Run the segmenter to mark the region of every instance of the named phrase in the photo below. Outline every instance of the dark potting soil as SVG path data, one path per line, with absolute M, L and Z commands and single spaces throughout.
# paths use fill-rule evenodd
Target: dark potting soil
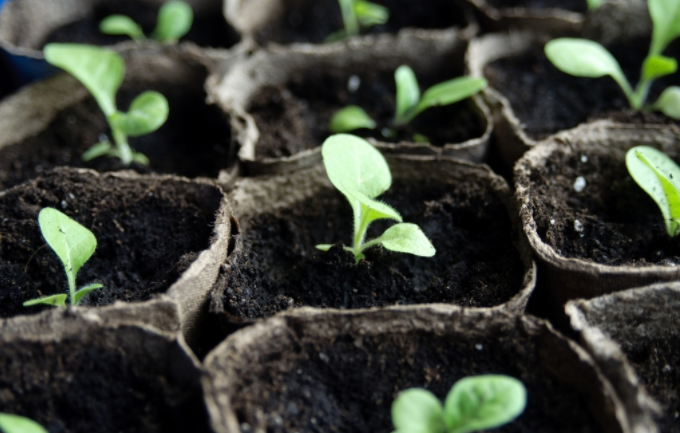
M 611 77 L 595 78 L 574 77 L 562 72 L 552 65 L 544 54 L 543 47 L 549 40 L 545 38 L 524 54 L 495 61 L 485 67 L 484 74 L 489 81 L 489 85 L 497 90 L 508 99 L 524 130 L 531 139 L 539 140 L 559 131 L 572 128 L 586 121 L 605 118 L 637 124 L 646 122 L 667 124 L 675 122 L 660 113 L 646 114 L 633 113 L 622 90 Z M 637 83 L 642 63 L 649 49 L 649 38 L 638 38 L 626 43 L 607 47 L 618 61 L 632 86 Z M 647 103 L 653 103 L 667 86 L 680 84 L 680 77 L 677 73 L 654 81 Z M 672 43 L 664 54 L 674 58 L 680 57 L 680 43 Z
M 380 70 L 374 65 L 366 65 L 342 70 L 315 67 L 311 72 L 293 77 L 285 87 L 265 87 L 252 101 L 249 111 L 254 117 L 260 133 L 256 154 L 257 159 L 286 157 L 321 145 L 328 136 L 332 134 L 328 126 L 333 115 L 342 108 L 351 105 L 359 105 L 379 124 L 375 130 L 362 129 L 351 132 L 362 137 L 372 137 L 380 141 L 395 142 L 404 141 L 413 142 L 413 133 L 420 133 L 428 137 L 433 145 L 440 146 L 449 143 L 460 143 L 483 135 L 486 125 L 483 115 L 476 111 L 471 100 L 467 100 L 447 106 L 431 108 L 418 115 L 409 125 L 396 131 L 396 137 L 387 138 L 381 133 L 382 129 L 391 127 L 396 105 L 395 99 L 396 89 L 393 70 Z M 434 68 L 420 72 L 414 67 L 423 91 L 432 85 L 458 76 L 452 66 L 440 69 Z M 359 89 L 350 91 L 349 81 L 352 76 L 360 78 Z
M 57 28 L 47 35 L 38 48 L 42 49 L 47 43 L 81 43 L 102 46 L 112 45 L 131 40 L 126 36 L 107 35 L 99 31 L 99 23 L 105 18 L 114 14 L 122 14 L 130 17 L 141 26 L 146 36 L 150 37 L 156 25 L 159 4 L 152 4 L 131 0 L 109 0 L 96 3 L 92 13 L 85 18 Z M 219 1 L 214 3 L 216 7 L 208 11 L 204 11 L 199 14 L 194 13 L 194 20 L 191 30 L 180 40 L 193 42 L 202 47 L 229 48 L 237 43 L 240 39 L 237 33 L 227 23 L 222 13 L 222 5 Z
M 390 408 L 399 392 L 412 387 L 427 388 L 443 401 L 451 387 L 458 380 L 469 375 L 490 374 L 504 374 L 520 378 L 528 390 L 527 406 L 523 414 L 514 421 L 493 431 L 504 432 L 592 432 L 600 431 L 585 405 L 585 399 L 569 384 L 560 382 L 543 370 L 535 342 L 522 331 L 516 331 L 475 339 L 449 335 L 441 336 L 419 331 L 398 335 L 387 333 L 372 337 L 342 335 L 332 341 L 311 338 L 295 333 L 300 347 L 267 358 L 259 377 L 241 381 L 241 388 L 234 391 L 231 402 L 243 429 L 245 423 L 253 425 L 253 414 L 264 413 L 268 432 L 393 432 Z
M 67 166 L 91 168 L 103 172 L 130 168 L 141 173 L 167 173 L 190 177 L 202 176 L 215 178 L 221 169 L 228 168 L 232 160 L 230 155 L 231 129 L 225 116 L 218 107 L 205 104 L 205 94 L 200 80 L 190 85 L 182 86 L 164 84 L 154 85 L 124 85 L 118 96 L 118 108 L 126 111 L 134 98 L 145 90 L 158 90 L 169 100 L 170 110 L 168 120 L 160 129 L 145 136 L 128 138 L 132 148 L 145 154 L 150 160 L 149 167 L 134 162 L 128 167 L 123 166 L 118 158 L 100 157 L 87 162 L 81 160 L 82 153 L 98 141 L 102 133 L 112 139 L 107 121 L 94 99 L 90 97 L 61 111 L 45 130 L 20 142 L 0 149 L 0 189 L 8 188 L 35 177 L 49 169 L 58 166 Z
M 241 322 L 269 316 L 291 307 L 308 306 L 351 309 L 394 305 L 441 302 L 470 307 L 491 307 L 506 302 L 520 290 L 523 277 L 523 265 L 513 244 L 513 231 L 505 209 L 499 199 L 484 186 L 471 182 L 450 186 L 423 183 L 415 185 L 397 181 L 381 199 L 399 211 L 406 222 L 417 223 L 438 251 L 434 257 L 428 258 L 388 251 L 379 246 L 366 250 L 366 259 L 356 264 L 353 254 L 342 249 L 340 243 L 349 243 L 352 237 L 352 215 L 350 205 L 339 192 L 329 189 L 297 205 L 274 214 L 263 214 L 241 222 L 243 248 L 235 252 L 222 275 L 213 294 L 213 311 L 226 312 L 227 322 Z M 379 220 L 369 228 L 367 239 L 378 237 L 391 223 Z M 338 242 L 328 253 L 317 250 L 315 244 Z
M 284 44 L 307 42 L 308 43 L 324 43 L 328 36 L 344 28 L 340 8 L 336 0 L 318 0 L 313 2 L 309 1 L 286 2 L 288 6 L 275 23 L 268 27 L 264 27 L 255 35 L 258 42 L 263 45 L 269 42 Z M 389 8 L 390 16 L 387 24 L 374 26 L 362 31 L 362 34 L 396 33 L 403 28 L 440 29 L 452 27 L 464 28 L 469 25 L 468 16 L 468 6 L 456 1 L 446 0 L 431 0 L 420 2 L 416 2 L 409 0 L 377 0 L 373 2 Z
M 680 263 L 680 244 L 668 236 L 662 216 L 656 204 L 634 181 L 629 175 L 622 156 L 617 157 L 601 151 L 590 150 L 567 156 L 562 152 L 554 152 L 546 162 L 545 167 L 533 171 L 530 179 L 518 179 L 518 183 L 531 182 L 532 200 L 530 204 L 539 236 L 562 256 L 570 258 L 580 258 L 607 265 L 627 265 L 634 266 L 665 265 L 674 266 Z M 579 175 L 584 178 L 586 185 L 582 192 L 574 191 L 574 183 Z
M 209 432 L 206 411 L 202 403 L 200 387 L 178 382 L 173 376 L 168 361 L 164 366 L 154 362 L 145 353 L 163 351 L 152 359 L 170 359 L 172 355 L 167 344 L 154 344 L 147 339 L 132 343 L 121 342 L 118 347 L 103 347 L 95 342 L 83 343 L 83 339 L 71 337 L 44 344 L 30 341 L 22 341 L 16 344 L 3 343 L 0 359 L 0 407 L 6 412 L 27 416 L 44 426 L 51 433 L 98 433 Z M 127 333 L 127 338 L 144 336 Z M 88 329 L 93 334 L 98 330 Z
M 587 4 L 586 0 L 485 0 L 488 4 L 498 9 L 511 8 L 519 7 L 529 9 L 559 9 L 580 12 L 587 12 Z
M 156 179 L 136 180 L 122 180 L 114 178 L 98 178 L 60 170 L 10 190 L 0 200 L 0 317 L 37 313 L 48 307 L 23 307 L 21 303 L 38 297 L 69 292 L 63 266 L 54 252 L 46 245 L 37 223 L 37 215 L 42 207 L 53 207 L 67 214 L 92 231 L 97 239 L 97 248 L 94 254 L 78 273 L 77 280 L 78 287 L 95 282 L 103 283 L 104 288 L 94 291 L 81 301 L 81 305 L 100 306 L 111 304 L 117 300 L 131 302 L 149 300 L 155 293 L 161 293 L 170 287 L 203 249 L 209 246 L 214 215 L 219 206 L 220 197 L 215 197 L 215 205 L 207 209 L 192 198 L 192 194 L 178 184 Z

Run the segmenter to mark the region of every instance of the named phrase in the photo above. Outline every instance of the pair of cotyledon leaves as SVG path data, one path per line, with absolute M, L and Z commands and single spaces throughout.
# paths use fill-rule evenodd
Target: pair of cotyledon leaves
M 182 1 L 170 1 L 163 4 L 159 10 L 156 27 L 152 34 L 152 38 L 163 43 L 173 43 L 177 41 L 188 32 L 191 28 L 193 20 L 193 10 L 188 4 Z M 126 35 L 136 41 L 141 41 L 146 39 L 142 29 L 136 22 L 127 16 L 123 15 L 111 15 L 102 20 L 99 27 L 101 32 L 114 35 Z

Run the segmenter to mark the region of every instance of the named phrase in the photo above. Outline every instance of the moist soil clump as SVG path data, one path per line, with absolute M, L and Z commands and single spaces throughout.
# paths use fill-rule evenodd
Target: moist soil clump
M 61 111 L 45 130 L 20 142 L 0 149 L 0 189 L 8 188 L 35 177 L 55 166 L 66 166 L 91 168 L 101 172 L 114 171 L 129 168 L 141 173 L 167 173 L 190 177 L 202 176 L 215 178 L 221 169 L 227 168 L 231 161 L 230 150 L 231 130 L 224 114 L 215 106 L 205 105 L 205 92 L 200 88 L 165 85 L 125 85 L 118 95 L 118 108 L 126 111 L 134 98 L 145 90 L 157 90 L 168 99 L 170 107 L 168 120 L 160 129 L 145 136 L 128 138 L 132 148 L 146 155 L 150 160 L 150 165 L 146 166 L 133 162 L 129 167 L 123 166 L 118 158 L 100 157 L 87 162 L 81 161 L 81 156 L 89 147 L 98 142 L 103 133 L 112 141 L 109 125 L 94 99 L 90 96 L 78 103 Z
M 417 133 L 425 135 L 433 145 L 438 146 L 450 143 L 458 143 L 483 136 L 486 126 L 482 115 L 475 111 L 472 101 L 468 99 L 448 106 L 431 108 L 423 112 L 407 125 L 395 131 L 397 136 L 384 137 L 381 129 L 391 127 L 396 108 L 396 86 L 394 82 L 394 70 L 380 71 L 373 65 L 341 70 L 317 68 L 312 72 L 293 77 L 285 87 L 266 87 L 254 98 L 249 109 L 256 122 L 260 135 L 256 150 L 256 159 L 289 157 L 302 151 L 320 146 L 327 137 L 332 134 L 328 126 L 333 115 L 342 108 L 353 104 L 363 108 L 378 125 L 374 130 L 360 129 L 351 133 L 363 137 L 372 137 L 378 140 L 396 142 L 403 141 L 414 142 L 413 135 Z M 449 68 L 424 74 L 415 69 L 423 91 L 430 86 L 461 75 Z M 357 77 L 360 83 L 357 90 L 349 82 L 356 81 Z
M 510 332 L 481 338 L 469 339 L 448 335 L 444 336 L 418 331 L 396 335 L 389 333 L 371 337 L 340 335 L 332 341 L 295 334 L 300 347 L 267 358 L 257 378 L 249 378 L 233 391 L 231 403 L 241 425 L 252 424 L 258 410 L 266 414 L 267 432 L 392 432 L 391 405 L 399 392 L 412 387 L 427 388 L 443 401 L 454 382 L 466 376 L 482 374 L 505 374 L 519 378 L 527 386 L 529 398 L 524 413 L 514 421 L 494 431 L 503 432 L 600 432 L 584 403 L 585 399 L 568 384 L 558 382 L 540 367 L 539 351 L 534 342 L 521 329 Z
M 350 205 L 338 191 L 328 189 L 314 197 L 275 214 L 263 214 L 241 223 L 242 248 L 236 250 L 219 279 L 213 295 L 213 310 L 226 313 L 227 324 L 252 321 L 292 307 L 307 306 L 350 309 L 439 302 L 471 307 L 492 307 L 506 302 L 520 290 L 523 277 L 523 265 L 513 244 L 513 230 L 505 208 L 497 197 L 483 186 L 470 182 L 454 186 L 418 185 L 397 181 L 381 199 L 399 211 L 406 222 L 418 224 L 437 250 L 435 257 L 429 258 L 393 252 L 377 247 L 366 250 L 366 259 L 356 264 L 353 254 L 343 250 L 340 243 L 352 240 L 352 215 Z M 367 239 L 378 237 L 391 223 L 379 220 L 369 228 Z M 321 252 L 314 247 L 322 243 L 339 243 L 327 252 Z
M 78 273 L 77 282 L 79 286 L 95 282 L 102 283 L 104 287 L 89 294 L 81 301 L 81 305 L 92 306 L 110 305 L 115 301 L 137 302 L 147 300 L 169 288 L 194 260 L 199 252 L 208 247 L 212 231 L 213 215 L 219 205 L 219 197 L 215 198 L 214 207 L 207 209 L 193 199 L 186 189 L 175 183 L 154 179 L 121 180 L 116 178 L 100 178 L 62 170 L 58 170 L 7 192 L 0 201 L 0 317 L 37 313 L 50 307 L 36 306 L 28 308 L 22 306 L 22 302 L 39 297 L 69 292 L 63 265 L 54 252 L 46 245 L 37 223 L 37 216 L 41 208 L 53 207 L 67 214 L 93 232 L 97 240 L 97 248 L 94 254 Z
M 587 4 L 586 0 L 486 0 L 487 3 L 497 9 L 512 8 L 519 7 L 529 9 L 560 9 L 578 12 L 587 12 Z
M 40 45 L 41 50 L 47 43 L 78 43 L 101 46 L 109 46 L 131 40 L 128 36 L 109 35 L 102 33 L 99 29 L 99 25 L 102 20 L 111 15 L 118 14 L 127 15 L 141 26 L 146 36 L 150 37 L 156 25 L 159 6 L 137 1 L 127 0 L 111 0 L 99 3 L 94 7 L 93 13 L 84 18 L 57 28 L 47 35 Z M 219 6 L 215 9 L 198 14 L 194 13 L 194 21 L 191 29 L 180 41 L 190 41 L 202 47 L 229 48 L 236 44 L 240 39 L 237 33 L 228 25 L 223 17 L 220 3 L 216 2 Z
M 337 0 L 319 0 L 312 2 L 288 2 L 290 6 L 276 24 L 261 29 L 255 37 L 262 46 L 269 41 L 281 44 L 302 43 L 324 43 L 330 35 L 344 28 L 340 9 Z M 388 22 L 383 25 L 377 25 L 362 31 L 362 34 L 396 33 L 403 28 L 438 29 L 453 27 L 463 28 L 469 25 L 467 10 L 459 2 L 448 0 L 431 0 L 427 2 L 416 2 L 409 0 L 376 0 L 373 2 L 389 8 L 390 14 Z
M 533 169 L 530 179 L 519 179 L 518 183 L 531 185 L 532 190 L 530 206 L 540 238 L 564 257 L 585 259 L 601 264 L 619 266 L 677 265 L 680 261 L 680 247 L 675 239 L 668 236 L 661 213 L 657 205 L 635 182 L 628 173 L 623 157 L 596 150 L 587 150 L 568 155 L 556 150 L 546 161 L 543 167 Z M 575 192 L 574 183 L 578 177 L 583 177 L 586 187 L 580 192 Z
M 508 99 L 514 112 L 528 136 L 537 141 L 562 130 L 569 129 L 588 121 L 605 118 L 634 124 L 651 123 L 667 124 L 676 122 L 659 113 L 647 114 L 643 113 L 639 114 L 630 109 L 627 99 L 619 86 L 611 77 L 595 78 L 574 77 L 559 70 L 548 60 L 544 53 L 543 48 L 548 39 L 544 39 L 523 54 L 495 61 L 485 67 L 484 74 L 489 81 L 489 85 Z M 620 64 L 631 85 L 635 86 L 639 78 L 641 66 L 649 48 L 649 38 L 638 38 L 626 43 L 607 47 Z M 680 84 L 680 80 L 675 74 L 653 81 L 647 103 L 653 103 L 667 86 Z M 680 43 L 675 42 L 665 51 L 665 55 L 675 58 L 680 56 Z

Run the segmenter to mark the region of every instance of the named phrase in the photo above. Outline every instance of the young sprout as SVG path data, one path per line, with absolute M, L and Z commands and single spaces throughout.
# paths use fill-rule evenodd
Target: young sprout
M 390 187 L 392 179 L 388 165 L 380 152 L 363 139 L 347 134 L 339 134 L 327 138 L 322 147 L 322 155 L 327 174 L 331 182 L 349 201 L 354 213 L 354 235 L 352 248 L 345 245 L 344 249 L 353 253 L 357 262 L 365 257 L 363 251 L 380 243 L 388 250 L 429 257 L 434 256 L 435 249 L 425 235 L 417 225 L 409 223 L 402 223 L 402 218 L 396 210 L 375 199 Z M 364 243 L 367 229 L 373 221 L 386 218 L 394 220 L 399 223 L 388 228 L 380 237 Z M 334 245 L 322 244 L 315 247 L 326 252 Z
M 48 433 L 46 429 L 36 422 L 28 418 L 16 415 L 4 413 L 0 413 L 0 431 L 7 433 Z
M 593 11 L 599 8 L 604 2 L 604 0 L 587 0 L 587 4 L 588 8 L 589 11 Z
M 648 6 L 653 24 L 652 40 L 649 52 L 642 65 L 641 77 L 634 90 L 615 58 L 600 44 L 585 39 L 560 38 L 550 41 L 544 48 L 546 56 L 561 71 L 579 77 L 597 78 L 609 75 L 620 85 L 631 107 L 637 110 L 644 109 L 657 110 L 674 119 L 680 119 L 680 87 L 672 86 L 665 89 L 655 103 L 644 107 L 653 80 L 677 72 L 677 60 L 661 55 L 665 48 L 680 35 L 680 0 L 648 0 Z
M 50 208 L 44 208 L 39 212 L 38 221 L 41 232 L 47 243 L 57 255 L 63 264 L 66 273 L 69 289 L 69 294 L 58 294 L 26 301 L 23 305 L 28 306 L 43 304 L 58 306 L 65 306 L 66 299 L 70 295 L 70 305 L 77 305 L 84 295 L 103 286 L 102 284 L 96 283 L 88 285 L 76 290 L 76 276 L 78 271 L 93 254 L 97 244 L 96 238 L 89 230 L 56 209 Z
M 132 102 L 128 112 L 121 112 L 116 107 L 116 94 L 125 76 L 125 66 L 122 57 L 114 52 L 103 48 L 87 45 L 54 43 L 45 46 L 44 53 L 46 60 L 50 63 L 67 71 L 81 82 L 92 94 L 108 121 L 115 144 L 115 147 L 106 139 L 92 146 L 81 156 L 86 161 L 102 156 L 118 157 L 125 166 L 134 161 L 148 166 L 148 157 L 131 149 L 127 138 L 145 135 L 156 130 L 165 123 L 169 110 L 168 102 L 162 94 L 154 91 L 146 91 L 137 96 Z
M 657 204 L 662 213 L 668 235 L 674 237 L 680 233 L 680 167 L 662 152 L 647 146 L 637 146 L 630 149 L 626 155 L 626 165 L 631 176 L 635 181 Z
M 449 105 L 467 98 L 475 94 L 487 86 L 487 81 L 482 78 L 475 78 L 468 76 L 460 77 L 437 84 L 426 90 L 421 97 L 419 85 L 414 72 L 409 66 L 403 65 L 395 70 L 396 93 L 396 108 L 392 126 L 396 128 L 403 127 L 419 114 L 430 107 Z M 351 132 L 356 129 L 363 128 L 374 129 L 377 123 L 362 109 L 356 106 L 349 106 L 338 111 L 331 119 L 329 126 L 330 130 L 335 133 Z M 427 142 L 427 137 L 418 133 L 414 141 Z M 389 135 L 395 135 L 391 130 Z
M 383 6 L 363 0 L 338 0 L 344 25 L 344 29 L 333 33 L 325 41 L 332 42 L 344 39 L 345 37 L 358 36 L 362 28 L 366 29 L 376 25 L 381 25 L 386 23 L 389 18 L 389 9 Z
M 190 5 L 182 1 L 170 1 L 162 5 L 159 11 L 156 27 L 151 37 L 161 43 L 175 43 L 189 31 L 192 25 L 193 19 L 193 11 Z M 126 35 L 138 42 L 147 40 L 140 26 L 128 16 L 115 14 L 107 17 L 100 22 L 99 28 L 102 33 L 113 35 Z
M 524 411 L 526 404 L 526 389 L 522 382 L 512 377 L 501 375 L 482 375 L 463 378 L 454 384 L 447 396 L 443 408 L 439 399 L 426 389 L 412 388 L 402 392 L 392 404 L 392 420 L 395 427 L 395 433 L 467 433 L 495 428 L 512 421 Z

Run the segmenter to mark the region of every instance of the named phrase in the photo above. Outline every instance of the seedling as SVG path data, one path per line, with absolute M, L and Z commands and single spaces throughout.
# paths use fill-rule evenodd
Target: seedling
M 546 56 L 561 71 L 579 77 L 597 78 L 609 75 L 620 85 L 631 107 L 637 110 L 643 109 L 660 111 L 671 118 L 680 119 L 680 87 L 672 86 L 665 89 L 654 104 L 645 106 L 652 80 L 677 72 L 677 60 L 661 55 L 665 48 L 680 35 L 680 0 L 648 0 L 648 5 L 653 24 L 653 33 L 649 52 L 642 65 L 641 77 L 634 90 L 625 76 L 619 64 L 607 49 L 595 42 L 583 39 L 561 38 L 550 41 L 545 47 Z
M 150 162 L 146 156 L 131 149 L 127 138 L 145 135 L 156 130 L 165 123 L 169 110 L 168 102 L 162 94 L 154 91 L 144 91 L 133 100 L 127 113 L 119 111 L 116 107 L 116 94 L 125 76 L 125 67 L 122 57 L 115 52 L 99 47 L 75 44 L 47 44 L 43 53 L 48 62 L 65 70 L 79 80 L 90 92 L 107 118 L 115 144 L 114 147 L 107 138 L 93 145 L 81 156 L 85 162 L 100 156 L 118 157 L 124 165 L 128 165 L 133 161 L 146 165 Z
M 390 187 L 392 179 L 390 170 L 382 154 L 365 140 L 348 134 L 339 134 L 327 138 L 322 147 L 322 155 L 327 174 L 331 182 L 349 201 L 354 213 L 354 230 L 353 247 L 344 246 L 345 250 L 353 253 L 357 263 L 365 257 L 363 251 L 380 243 L 388 250 L 429 257 L 434 256 L 436 250 L 425 235 L 417 225 L 403 222 L 399 213 L 388 205 L 374 199 Z M 364 243 L 367 229 L 373 221 L 386 218 L 394 220 L 399 223 L 388 228 L 380 237 Z M 315 247 L 325 252 L 334 245 L 328 244 L 320 244 Z
M 158 15 L 156 27 L 151 36 L 155 40 L 162 43 L 175 43 L 189 31 L 192 25 L 193 19 L 193 12 L 191 6 L 182 1 L 169 1 L 160 8 Z M 115 14 L 107 17 L 100 22 L 99 28 L 102 33 L 113 35 L 126 35 L 139 43 L 147 39 L 140 26 L 128 16 Z
M 604 2 L 604 0 L 587 0 L 587 4 L 588 8 L 589 11 L 593 11 L 599 8 Z
M 333 33 L 325 41 L 332 42 L 340 40 L 346 37 L 359 36 L 361 29 L 367 29 L 375 25 L 381 25 L 386 23 L 389 18 L 389 9 L 383 6 L 363 0 L 338 0 L 341 11 L 344 27 L 344 29 Z
M 496 428 L 513 420 L 524 411 L 526 404 L 526 389 L 522 382 L 514 378 L 502 375 L 483 375 L 463 378 L 454 384 L 447 396 L 443 408 L 439 399 L 429 391 L 417 388 L 412 388 L 400 393 L 392 406 L 392 420 L 395 427 L 395 433 L 467 433 Z
M 88 285 L 76 290 L 76 276 L 78 271 L 93 254 L 97 244 L 96 238 L 89 230 L 58 210 L 51 208 L 43 208 L 38 215 L 38 222 L 43 236 L 48 244 L 63 263 L 68 282 L 71 305 L 77 305 L 84 295 L 103 286 L 102 284 L 96 283 Z M 23 305 L 28 306 L 43 304 L 64 307 L 68 294 L 58 294 L 26 301 Z
M 680 233 L 680 167 L 666 155 L 652 147 L 644 146 L 637 146 L 630 149 L 626 155 L 626 165 L 631 176 L 635 181 L 657 204 L 662 213 L 668 235 L 674 237 Z
M 396 107 L 395 116 L 391 126 L 395 128 L 403 127 L 425 110 L 432 107 L 449 105 L 467 98 L 475 94 L 487 86 L 487 81 L 483 78 L 475 78 L 468 76 L 460 77 L 437 84 L 426 90 L 421 97 L 419 85 L 414 72 L 409 66 L 403 65 L 395 70 L 396 94 Z M 377 124 L 364 110 L 357 106 L 348 106 L 337 112 L 332 118 L 329 125 L 330 130 L 335 133 L 349 132 L 362 128 L 374 129 Z M 421 134 L 417 134 L 414 141 L 430 141 Z M 394 130 L 388 129 L 386 136 L 390 138 L 395 135 Z
M 36 422 L 28 418 L 12 414 L 0 413 L 0 431 L 7 433 L 48 433 L 46 429 Z

